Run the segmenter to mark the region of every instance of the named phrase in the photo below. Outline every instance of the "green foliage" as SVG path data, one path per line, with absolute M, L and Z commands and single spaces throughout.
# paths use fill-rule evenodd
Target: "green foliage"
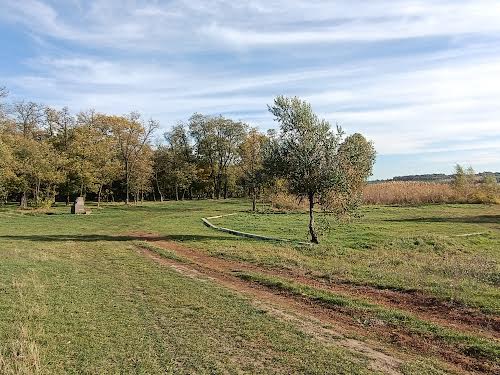
M 280 124 L 280 134 L 271 139 L 266 165 L 273 170 L 276 176 L 286 178 L 291 192 L 301 197 L 306 197 L 309 201 L 309 229 L 312 243 L 319 243 L 314 223 L 314 206 L 316 202 L 320 202 L 324 208 L 338 215 L 345 215 L 353 211 L 359 205 L 362 186 L 371 172 L 375 157 L 375 153 L 372 144 L 368 142 L 359 134 L 355 134 L 342 141 L 344 133 L 338 125 L 336 131 L 332 131 L 330 124 L 313 113 L 310 104 L 296 97 L 292 98 L 278 96 L 269 110 Z
M 213 117 L 196 113 L 189 119 L 189 131 L 195 142 L 195 154 L 200 161 L 201 167 L 206 170 L 206 175 L 212 186 L 212 198 L 220 198 L 222 193 L 227 197 L 227 184 L 229 177 L 229 170 L 231 165 L 234 164 L 238 156 L 238 149 L 246 134 L 247 125 L 241 122 L 228 119 L 222 116 Z

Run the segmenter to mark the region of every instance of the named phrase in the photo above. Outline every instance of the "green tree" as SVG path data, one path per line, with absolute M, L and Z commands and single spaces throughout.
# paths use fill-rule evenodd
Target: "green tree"
M 16 182 L 16 176 L 15 172 L 16 168 L 16 160 L 15 160 L 12 147 L 14 146 L 9 140 L 7 136 L 1 128 L 0 131 L 0 198 L 2 201 L 6 201 L 10 193 L 15 190 Z
M 115 141 L 110 133 L 104 124 L 90 123 L 86 125 L 81 125 L 75 128 L 70 142 L 68 155 L 70 159 L 71 168 L 80 185 L 79 193 L 82 197 L 86 191 L 95 192 L 98 197 L 98 207 L 100 206 L 102 190 L 104 186 L 109 185 L 120 175 L 121 167 L 117 155 Z
M 238 148 L 244 139 L 247 127 L 244 123 L 231 120 L 221 116 L 214 117 L 195 114 L 190 119 L 189 126 L 190 132 L 195 141 L 195 145 L 196 153 L 202 163 L 209 168 L 209 174 L 212 181 L 212 198 L 220 198 L 222 191 L 225 199 L 227 196 L 228 170 L 230 166 L 234 164 L 238 156 Z
M 131 170 L 130 183 L 130 188 L 133 193 L 135 202 L 144 201 L 144 194 L 151 191 L 151 183 L 153 172 L 153 152 L 150 146 L 146 144 L 141 150 L 136 159 L 134 165 L 133 169 Z
M 53 203 L 57 192 L 57 186 L 65 179 L 65 169 L 66 159 L 59 154 L 49 142 L 45 141 L 37 141 L 18 134 L 14 134 L 12 139 L 15 145 L 13 152 L 16 167 L 15 171 L 18 189 L 22 193 L 21 200 L 21 208 L 27 208 L 30 191 L 34 206 L 39 206 Z
M 252 198 L 252 211 L 256 211 L 257 190 L 263 180 L 264 165 L 263 160 L 264 153 L 263 149 L 268 140 L 266 136 L 258 131 L 256 128 L 252 128 L 246 136 L 239 148 L 240 161 L 239 165 L 243 174 L 243 179 L 246 186 L 250 189 Z
M 309 231 L 312 243 L 319 243 L 314 221 L 314 207 L 324 194 L 339 186 L 352 184 L 346 180 L 352 178 L 346 171 L 347 166 L 342 162 L 345 158 L 339 156 L 339 148 L 343 135 L 342 131 L 338 126 L 336 131 L 332 131 L 330 124 L 313 113 L 310 104 L 296 97 L 292 98 L 278 96 L 275 100 L 273 106 L 268 106 L 269 110 L 280 124 L 280 134 L 271 141 L 272 152 L 268 153 L 273 161 L 267 165 L 272 165 L 277 175 L 285 177 L 288 181 L 290 191 L 299 196 L 307 197 L 309 204 Z M 371 166 L 365 172 L 371 171 Z M 366 161 L 371 159 L 367 156 Z M 364 179 L 369 176 L 363 175 Z M 352 148 L 345 145 L 347 149 Z
M 157 122 L 151 119 L 146 125 L 140 120 L 140 116 L 136 113 L 131 113 L 130 117 L 114 116 L 109 116 L 101 115 L 98 121 L 109 126 L 115 139 L 117 147 L 118 154 L 122 164 L 125 177 L 126 191 L 126 204 L 130 203 L 130 186 L 132 174 L 134 169 L 138 163 L 144 149 L 147 145 L 153 133 L 159 126 Z
M 323 209 L 334 213 L 338 217 L 345 217 L 356 213 L 362 202 L 362 197 L 363 187 L 365 186 L 367 177 L 371 175 L 376 154 L 372 143 L 367 141 L 361 134 L 356 133 L 347 137 L 339 146 L 336 159 L 337 176 L 336 179 L 337 182 L 320 197 L 320 202 Z
M 484 178 L 481 185 L 481 191 L 485 197 L 485 201 L 491 203 L 497 203 L 500 199 L 500 185 L 498 184 L 496 176 L 493 174 L 487 174 Z
M 469 201 L 474 189 L 475 181 L 475 172 L 473 168 L 469 166 L 466 170 L 465 168 L 458 164 L 455 167 L 455 174 L 453 178 L 452 185 L 458 197 L 466 202 Z

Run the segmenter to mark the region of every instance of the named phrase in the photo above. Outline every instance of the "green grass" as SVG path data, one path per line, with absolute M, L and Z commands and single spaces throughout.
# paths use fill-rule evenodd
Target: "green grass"
M 94 207 L 92 215 L 70 216 L 68 207 L 59 206 L 50 214 L 17 211 L 13 206 L 0 206 L 0 373 L 215 373 L 221 372 L 316 373 L 371 373 L 364 358 L 333 345 L 327 345 L 268 315 L 245 300 L 213 283 L 184 277 L 138 254 L 136 247 L 144 239 L 133 232 L 157 233 L 160 239 L 178 241 L 212 255 L 243 260 L 268 266 L 296 269 L 314 276 L 401 290 L 420 290 L 439 298 L 456 300 L 494 314 L 499 314 L 500 210 L 498 206 L 460 205 L 414 207 L 367 207 L 360 221 L 335 226 L 319 246 L 305 247 L 243 239 L 209 229 L 202 225 L 201 217 L 240 212 L 235 216 L 213 220 L 214 224 L 249 232 L 301 240 L 307 239 L 304 214 L 269 215 L 249 213 L 246 200 L 219 201 L 169 202 L 139 206 L 107 205 L 101 211 Z M 403 365 L 404 373 L 438 373 L 437 366 L 423 357 Z M 148 242 L 149 249 L 176 261 L 178 256 Z M 485 235 L 470 237 L 454 237 L 458 234 L 486 231 Z
M 236 275 L 245 280 L 255 282 L 268 287 L 313 300 L 329 306 L 346 308 L 354 313 L 353 317 L 358 317 L 359 314 L 374 317 L 387 325 L 398 328 L 402 328 L 413 334 L 438 340 L 460 348 L 463 353 L 481 358 L 485 358 L 492 361 L 500 361 L 500 345 L 493 341 L 461 333 L 457 331 L 444 328 L 432 323 L 419 319 L 412 315 L 399 310 L 386 308 L 361 300 L 340 295 L 327 291 L 321 290 L 302 284 L 289 281 L 279 277 L 270 276 L 254 273 L 240 272 Z
M 180 263 L 190 263 L 192 262 L 188 259 L 184 257 L 178 255 L 174 252 L 158 246 L 156 246 L 148 242 L 144 241 L 134 241 L 133 243 L 138 247 L 150 250 L 164 258 L 168 259 L 173 260 Z
M 78 233 L 82 221 L 91 224 L 89 217 L 69 218 L 64 226 L 52 225 L 44 227 L 49 231 L 66 230 L 60 236 L 34 240 L 26 239 L 43 228 L 39 221 L 53 220 L 52 217 L 17 217 L 24 224 L 16 232 L 24 240 L 2 239 L 0 249 L 0 374 L 123 373 L 150 374 L 177 373 L 236 373 L 240 372 L 297 373 L 324 373 L 330 370 L 342 373 L 370 373 L 363 358 L 338 347 L 323 345 L 289 325 L 278 321 L 234 294 L 213 284 L 184 277 L 139 255 L 131 242 L 106 238 L 102 233 L 88 241 Z M 2 222 L 3 230 L 12 233 L 7 228 L 16 221 Z M 84 230 L 92 237 L 92 230 Z
M 472 205 L 429 205 L 417 207 L 370 206 L 363 209 L 363 217 L 349 224 L 332 224 L 331 230 L 323 235 L 319 246 L 304 247 L 255 243 L 249 245 L 242 243 L 239 247 L 228 246 L 222 242 L 213 247 L 206 246 L 212 253 L 274 267 L 305 270 L 318 277 L 390 289 L 411 291 L 419 290 L 441 299 L 456 301 L 468 306 L 477 307 L 489 313 L 500 314 L 500 206 Z M 256 214 L 242 212 L 238 215 L 213 220 L 214 224 L 238 230 L 297 240 L 307 239 L 307 216 L 299 214 Z M 463 237 L 459 235 L 479 232 L 484 234 L 475 236 Z

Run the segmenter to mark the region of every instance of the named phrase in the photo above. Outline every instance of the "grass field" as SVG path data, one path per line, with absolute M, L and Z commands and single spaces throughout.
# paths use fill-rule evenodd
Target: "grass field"
M 362 218 L 352 223 L 335 225 L 318 246 L 297 246 L 239 238 L 206 228 L 199 218 L 235 212 L 239 214 L 212 220 L 216 224 L 240 230 L 298 240 L 307 239 L 305 214 L 249 214 L 248 201 L 231 200 L 218 202 L 206 201 L 151 203 L 140 206 L 109 205 L 86 216 L 68 215 L 69 209 L 61 205 L 48 214 L 17 211 L 13 206 L 0 207 L 0 374 L 117 373 L 375 373 L 436 374 L 475 371 L 495 374 L 500 356 L 499 332 L 500 306 L 500 206 L 462 205 L 403 207 L 374 206 L 364 209 Z M 140 247 L 152 253 L 146 258 Z

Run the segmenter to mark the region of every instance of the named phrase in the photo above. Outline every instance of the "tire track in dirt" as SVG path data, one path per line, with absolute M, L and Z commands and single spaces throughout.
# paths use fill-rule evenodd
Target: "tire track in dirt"
M 402 375 L 399 369 L 403 361 L 383 352 L 387 348 L 375 349 L 376 345 L 353 339 L 345 336 L 353 333 L 343 328 L 336 329 L 325 327 L 325 321 L 311 314 L 312 305 L 307 306 L 305 310 L 303 304 L 298 301 L 294 301 L 283 295 L 276 294 L 268 290 L 250 284 L 235 276 L 225 274 L 215 270 L 204 269 L 200 270 L 198 265 L 181 265 L 176 261 L 165 258 L 151 250 L 137 246 L 140 254 L 160 264 L 168 267 L 188 277 L 200 280 L 212 280 L 225 287 L 252 298 L 251 302 L 254 306 L 279 319 L 291 323 L 302 331 L 326 344 L 341 347 L 362 355 L 367 358 L 371 369 L 392 375 Z
M 213 257 L 202 252 L 185 246 L 177 242 L 160 240 L 155 235 L 149 234 L 134 235 L 145 241 L 153 243 L 157 246 L 174 252 L 178 255 L 189 260 L 194 263 L 181 266 L 189 269 L 192 277 L 193 270 L 239 292 L 251 295 L 259 300 L 265 300 L 271 302 L 280 301 L 282 307 L 288 310 L 292 309 L 297 312 L 307 312 L 308 316 L 333 325 L 341 332 L 345 334 L 354 333 L 380 341 L 381 337 L 385 341 L 408 350 L 435 355 L 448 362 L 468 371 L 477 371 L 489 373 L 495 373 L 500 370 L 498 365 L 465 355 L 456 348 L 441 341 L 425 337 L 419 337 L 403 330 L 375 323 L 367 328 L 362 321 L 353 319 L 352 312 L 345 308 L 334 308 L 320 304 L 304 297 L 296 296 L 270 289 L 251 282 L 241 280 L 232 273 L 240 271 L 256 272 L 274 276 L 285 276 L 291 280 L 317 288 L 360 298 L 365 298 L 376 303 L 412 312 L 417 316 L 454 328 L 478 333 L 476 329 L 463 323 L 468 320 L 462 315 L 463 321 L 456 322 L 447 320 L 452 314 L 448 311 L 444 318 L 437 318 L 435 309 L 431 313 L 418 311 L 424 307 L 412 304 L 405 304 L 406 300 L 397 297 L 405 293 L 373 289 L 343 284 L 330 284 L 285 270 L 268 269 L 247 263 Z M 178 262 L 166 259 L 150 250 L 142 248 L 141 252 L 145 255 L 179 270 L 180 266 Z M 480 325 L 477 319 L 472 321 Z M 393 371 L 397 371 L 393 367 L 389 366 Z M 379 301 L 380 295 L 385 296 Z
M 500 339 L 500 317 L 486 314 L 480 310 L 463 306 L 458 303 L 443 301 L 420 292 L 405 292 L 386 289 L 379 289 L 374 287 L 333 281 L 305 273 L 289 270 L 264 267 L 250 263 L 211 256 L 198 250 L 190 248 L 177 242 L 157 240 L 157 236 L 153 234 L 135 233 L 134 235 L 146 241 L 175 252 L 199 264 L 225 272 L 244 271 L 256 272 L 271 276 L 283 277 L 315 288 L 354 298 L 363 299 L 376 304 L 409 312 L 422 319 L 454 329 L 494 339 Z

